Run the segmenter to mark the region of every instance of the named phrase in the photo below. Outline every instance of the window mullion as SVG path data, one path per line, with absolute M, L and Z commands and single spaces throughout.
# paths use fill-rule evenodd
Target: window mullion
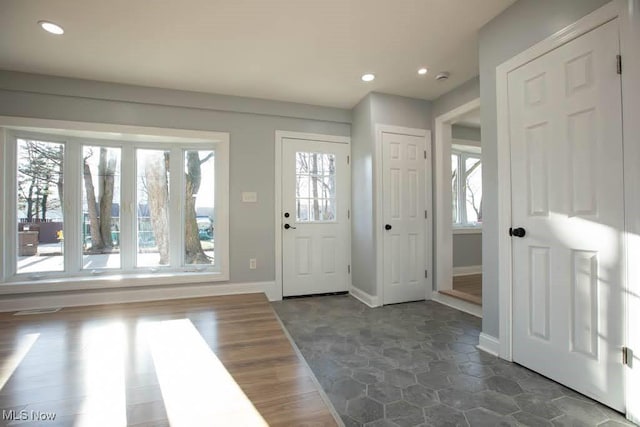
M 17 181 L 18 161 L 17 157 L 18 149 L 18 142 L 15 134 L 10 137 L 6 137 L 4 154 L 7 156 L 4 159 L 7 168 L 5 178 L 8 185 L 4 187 L 6 192 L 4 195 L 6 221 L 5 226 L 6 235 L 11 237 L 3 240 L 4 248 L 4 270 L 5 278 L 9 278 L 16 274 L 17 270 L 18 252 L 18 227 L 17 223 L 18 213 L 17 214 L 18 198 Z
M 136 155 L 135 150 L 132 144 L 125 144 L 122 146 L 121 163 L 121 180 L 120 235 L 121 268 L 125 271 L 133 270 L 135 266 L 137 234 L 135 229 L 137 208 L 136 193 Z
M 465 161 L 466 156 L 462 153 L 459 153 L 458 158 L 458 169 L 459 173 L 458 188 L 458 209 L 460 221 L 460 225 L 467 225 L 466 211 L 466 207 L 465 200 L 466 200 L 465 187 L 466 178 Z
M 63 233 L 64 241 L 63 245 L 64 263 L 64 269 L 66 273 L 76 273 L 81 270 L 82 260 L 82 195 L 81 191 L 82 173 L 82 164 L 81 145 L 73 142 L 67 141 L 64 145 L 63 163 L 64 167 L 63 172 L 63 185 L 64 189 L 63 202 Z
M 170 152 L 170 176 L 169 189 L 170 193 L 169 220 L 170 227 L 169 231 L 169 244 L 170 250 L 169 259 L 171 268 L 178 268 L 184 265 L 184 223 L 183 219 L 184 193 L 184 153 L 182 149 L 178 148 L 173 148 Z

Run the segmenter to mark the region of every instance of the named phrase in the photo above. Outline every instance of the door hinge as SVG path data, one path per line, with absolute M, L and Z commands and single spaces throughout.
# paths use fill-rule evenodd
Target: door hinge
M 426 210 L 425 209 L 424 214 L 425 219 L 429 218 L 428 217 L 428 211 Z
M 347 159 L 347 164 L 350 164 L 350 157 L 348 154 Z
M 348 212 L 348 219 L 350 219 L 350 210 L 348 210 L 347 214 Z
M 352 273 L 351 272 L 351 268 L 349 264 L 348 266 L 348 274 Z
M 424 150 L 424 159 L 427 159 L 427 152 L 428 151 Z
M 626 347 L 622 347 L 622 363 L 627 366 L 632 367 L 633 353 L 633 352 L 630 348 Z
M 616 57 L 616 66 L 617 74 L 621 75 L 622 73 L 622 62 L 621 55 L 618 54 Z
M 428 270 L 425 270 L 425 278 L 428 278 Z

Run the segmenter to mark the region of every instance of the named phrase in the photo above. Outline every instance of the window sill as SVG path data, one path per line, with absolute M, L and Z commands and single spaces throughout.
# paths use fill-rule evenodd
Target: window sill
M 36 281 L 32 280 L 12 281 L 0 283 L 0 295 L 8 295 L 47 292 L 79 291 L 120 289 L 170 285 L 193 284 L 216 282 L 230 280 L 227 274 L 212 272 L 162 272 L 147 274 L 106 274 L 98 276 L 93 276 L 54 278 L 44 278 Z
M 482 234 L 482 227 L 454 227 L 453 229 L 453 233 L 454 235 L 459 234 Z

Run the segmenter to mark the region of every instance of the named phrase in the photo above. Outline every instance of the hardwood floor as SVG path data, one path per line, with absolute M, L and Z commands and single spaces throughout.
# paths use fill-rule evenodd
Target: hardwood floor
M 58 313 L 18 316 L 6 313 L 0 314 L 0 405 L 4 418 L 0 425 L 29 421 L 31 425 L 180 426 L 217 425 L 332 426 L 337 424 L 307 366 L 292 346 L 264 294 L 243 295 L 62 309 Z M 36 417 L 44 417 L 55 412 L 55 421 L 36 421 Z
M 478 305 L 482 305 L 482 274 L 470 274 L 472 275 L 453 276 L 453 290 L 448 290 L 440 291 L 441 293 Z

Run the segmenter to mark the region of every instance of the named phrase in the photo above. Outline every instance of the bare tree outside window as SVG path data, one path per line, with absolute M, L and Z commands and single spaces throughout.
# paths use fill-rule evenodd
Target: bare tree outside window
M 336 217 L 335 158 L 334 154 L 299 152 L 296 155 L 296 202 L 297 222 L 334 221 Z
M 482 161 L 478 154 L 461 151 L 452 152 L 451 158 L 452 166 L 452 220 L 454 225 L 465 227 L 466 226 L 475 226 L 482 223 Z
M 18 138 L 17 143 L 17 188 L 18 210 L 17 214 L 18 230 L 18 254 L 17 273 L 37 273 L 64 270 L 64 240 L 63 233 L 64 215 L 63 211 L 64 175 L 64 144 L 60 143 Z

